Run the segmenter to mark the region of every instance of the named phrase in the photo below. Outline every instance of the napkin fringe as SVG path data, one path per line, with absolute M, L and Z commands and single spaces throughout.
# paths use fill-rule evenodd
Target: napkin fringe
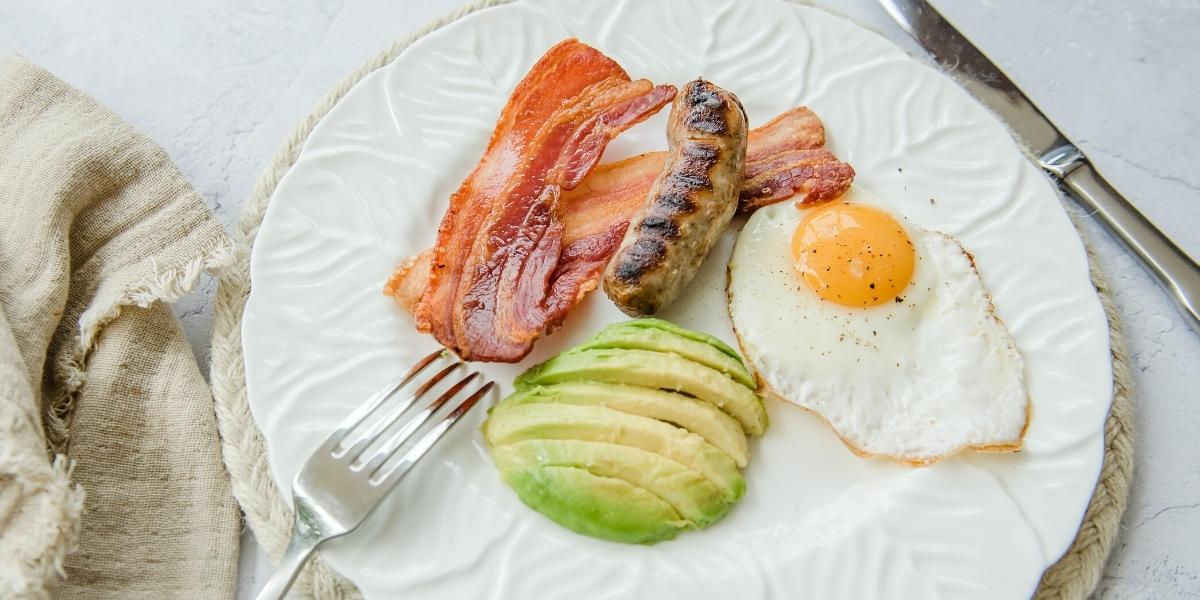
M 8 598 L 40 599 L 49 598 L 52 591 L 50 585 L 66 576 L 64 562 L 67 556 L 77 548 L 80 534 L 80 519 L 84 508 L 85 491 L 71 481 L 74 463 L 61 454 L 55 455 L 52 463 L 29 464 L 31 458 L 9 450 L 0 449 L 0 462 L 6 472 L 18 474 L 17 479 L 9 483 L 17 488 L 17 494 L 28 507 L 26 528 L 37 537 L 24 545 L 32 555 L 15 557 L 11 564 L 0 566 L 0 596 Z
M 69 444 L 71 416 L 79 393 L 87 378 L 87 361 L 104 326 L 116 319 L 125 307 L 134 306 L 144 309 L 157 301 L 169 303 L 176 301 L 193 289 L 202 273 L 219 276 L 236 260 L 236 253 L 233 244 L 227 237 L 218 237 L 212 247 L 183 263 L 163 270 L 151 260 L 151 275 L 123 290 L 107 294 L 99 293 L 90 305 L 80 316 L 71 352 L 56 359 L 56 376 L 60 378 L 59 392 L 51 399 L 45 425 L 48 444 L 52 453 L 59 455 L 64 454 Z

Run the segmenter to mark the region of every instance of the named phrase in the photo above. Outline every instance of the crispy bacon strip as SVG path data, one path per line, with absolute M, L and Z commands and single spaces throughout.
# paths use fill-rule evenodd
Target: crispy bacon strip
M 620 66 L 596 50 L 574 40 L 567 40 L 550 49 L 518 84 L 503 111 L 485 153 L 470 176 L 453 195 L 439 229 L 437 243 L 430 257 L 426 289 L 414 311 L 419 331 L 431 332 L 441 343 L 470 360 L 514 362 L 526 355 L 539 335 L 556 327 L 581 294 L 588 277 L 571 263 L 560 266 L 560 256 L 575 257 L 562 247 L 561 192 L 575 188 L 595 166 L 610 139 L 661 109 L 676 94 L 673 86 L 655 86 L 647 80 L 631 81 Z M 401 269 L 415 274 L 416 260 Z
M 636 214 L 663 165 L 666 152 L 650 152 L 599 166 L 574 189 L 561 197 L 562 251 L 557 268 L 585 280 L 578 284 L 576 302 L 594 288 L 605 263 L 618 246 L 632 215 Z M 785 112 L 749 133 L 745 177 L 741 193 L 743 212 L 799 194 L 798 204 L 809 205 L 839 196 L 851 185 L 854 170 L 823 148 L 826 136 L 821 121 L 810 109 L 799 107 Z M 385 291 L 407 310 L 412 310 L 424 294 L 432 250 L 427 250 L 402 264 L 386 285 Z
M 824 148 L 790 149 L 746 163 L 744 177 L 739 199 L 739 211 L 746 212 L 798 195 L 797 205 L 805 206 L 812 205 L 836 198 L 850 187 L 855 174 L 851 166 L 838 160 L 833 153 Z
M 748 148 L 739 211 L 745 212 L 798 195 L 802 196 L 796 201 L 801 205 L 808 205 L 835 198 L 847 190 L 852 182 L 855 173 L 851 167 L 823 148 L 826 140 L 824 127 L 817 115 L 805 107 L 798 107 L 782 113 L 764 125 L 751 131 L 748 138 Z

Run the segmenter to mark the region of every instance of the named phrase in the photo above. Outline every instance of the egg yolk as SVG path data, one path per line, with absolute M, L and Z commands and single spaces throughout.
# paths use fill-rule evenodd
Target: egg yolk
M 885 212 L 870 206 L 835 202 L 811 211 L 797 227 L 792 236 L 791 249 L 795 267 L 808 286 L 824 300 L 848 307 L 870 307 L 897 300 L 910 281 L 914 270 L 915 250 L 910 238 L 897 220 Z

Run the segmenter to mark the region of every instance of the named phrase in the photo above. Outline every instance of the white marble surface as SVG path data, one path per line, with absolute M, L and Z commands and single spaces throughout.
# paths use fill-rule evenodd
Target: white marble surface
M 162 145 L 227 224 L 234 222 L 258 172 L 283 137 L 340 79 L 391 41 L 463 3 L 459 0 L 308 0 L 214 1 L 186 5 L 138 0 L 115 0 L 101 4 L 66 0 L 8 0 L 0 3 L 0 51 L 19 51 L 100 100 Z M 1195 0 L 1132 0 L 1120 3 L 1097 0 L 942 0 L 936 3 L 990 54 L 1094 160 L 1109 179 L 1193 255 L 1200 255 L 1200 172 L 1195 167 L 1200 151 L 1200 52 L 1200 3 Z M 1117 545 L 1097 594 L 1101 598 L 1200 598 L 1200 435 L 1200 368 L 1200 340 L 1133 259 L 1092 224 L 1088 229 L 1116 295 L 1136 375 L 1138 432 L 1135 484 Z M 206 361 L 213 282 L 206 280 L 198 291 L 175 306 L 199 357 Z M 855 17 L 913 49 L 872 0 L 818 1 Z M 249 598 L 270 566 L 249 535 L 244 538 L 240 596 Z

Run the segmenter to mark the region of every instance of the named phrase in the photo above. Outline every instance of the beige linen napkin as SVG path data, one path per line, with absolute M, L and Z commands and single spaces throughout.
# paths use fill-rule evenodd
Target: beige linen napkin
M 193 286 L 200 271 L 217 269 L 232 260 L 231 243 L 204 203 L 159 147 L 88 97 L 20 57 L 0 57 L 0 597 L 129 598 L 229 598 L 234 590 L 239 519 L 221 457 L 211 395 L 176 319 L 166 305 Z

